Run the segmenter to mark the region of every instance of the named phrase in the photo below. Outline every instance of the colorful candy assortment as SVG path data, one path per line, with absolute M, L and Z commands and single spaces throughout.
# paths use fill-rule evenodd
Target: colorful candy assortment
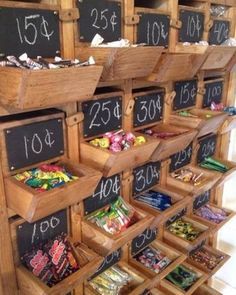
M 65 234 L 61 234 L 54 239 L 50 241 L 43 246 L 33 250 L 26 254 L 21 258 L 24 265 L 36 276 L 40 279 L 51 288 L 53 286 L 76 271 L 80 268 L 73 253 L 72 248 Z
M 130 226 L 136 222 L 137 222 L 137 218 L 135 216 L 135 212 L 133 208 L 128 204 L 120 197 L 116 200 L 116 201 L 108 205 L 104 208 L 94 213 L 88 217 L 88 220 L 103 229 L 107 232 L 113 235 L 117 234 L 125 230 Z
M 189 290 L 192 285 L 197 281 L 198 277 L 198 275 L 193 271 L 183 266 L 184 265 L 180 265 L 177 267 L 171 272 L 166 276 L 166 279 L 178 287 L 186 291 Z
M 90 281 L 89 280 L 89 285 L 99 293 L 99 294 L 104 295 L 111 295 L 128 294 L 124 292 L 126 288 L 133 279 L 131 275 L 116 265 L 111 267 Z
M 203 218 L 218 224 L 227 219 L 227 215 L 226 211 L 220 208 L 209 206 L 211 205 L 207 204 L 198 209 L 195 213 L 197 215 Z
M 214 111 L 223 111 L 225 112 L 230 116 L 236 115 L 236 107 L 232 106 L 226 107 L 222 104 L 224 103 L 220 103 L 218 104 L 214 102 L 212 102 L 211 105 L 211 110 Z
M 34 168 L 30 170 L 28 170 L 22 173 L 17 174 L 14 176 L 16 180 L 20 181 L 40 192 L 44 192 L 63 185 L 66 183 L 71 182 L 78 179 L 78 177 L 77 176 L 73 176 L 62 167 L 61 166 L 44 164 L 38 168 Z
M 209 157 L 204 160 L 204 161 L 199 164 L 200 166 L 201 167 L 211 170 L 217 171 L 222 173 L 226 173 L 230 168 L 219 161 L 214 159 L 210 157 Z
M 42 58 L 42 57 L 38 56 L 36 60 L 34 60 L 28 57 L 26 53 L 25 53 L 18 57 L 12 56 L 7 56 L 3 58 L 0 59 L 0 67 L 15 67 L 23 69 L 37 70 L 48 69 L 56 69 L 60 68 L 77 67 L 78 67 L 96 64 L 92 56 L 86 61 L 81 63 L 78 59 L 72 60 L 63 60 L 63 59 L 59 57 L 55 57 L 55 58 L 54 62 L 49 62 Z
M 135 199 L 146 204 L 151 207 L 158 210 L 163 211 L 164 211 L 172 206 L 172 202 L 171 197 L 165 194 L 158 192 L 150 190 L 150 191 L 137 196 Z
M 201 231 L 199 229 L 195 228 L 193 224 L 182 219 L 178 219 L 178 220 L 171 224 L 168 228 L 169 231 L 175 235 L 189 241 L 194 241 L 201 233 Z
M 145 137 L 141 136 L 135 136 L 133 133 L 129 132 L 125 132 L 122 130 L 120 130 L 116 132 L 108 132 L 104 134 L 102 138 L 98 138 L 94 139 L 89 142 L 91 145 L 105 149 L 107 149 L 113 152 L 120 152 L 124 150 L 127 150 L 133 146 L 143 145 L 146 141 Z
M 222 255 L 220 255 L 214 254 L 210 252 L 203 248 L 202 248 L 193 252 L 189 257 L 194 261 L 200 264 L 204 267 L 211 271 L 212 270 L 226 257 Z
M 199 118 L 199 116 L 195 115 L 188 111 L 182 111 L 178 113 L 180 116 L 194 118 Z M 212 116 L 212 114 L 202 114 L 201 117 L 203 117 L 207 119 L 211 118 Z
M 148 129 L 144 130 L 144 133 L 155 138 L 166 139 L 174 137 L 179 135 L 183 133 L 177 132 L 179 133 L 175 132 L 170 132 L 164 131 L 166 132 L 160 131 L 161 132 L 154 131 L 151 129 Z
M 175 178 L 176 179 L 180 180 L 184 182 L 192 184 L 195 186 L 197 186 L 201 184 L 204 179 L 204 175 L 203 173 L 199 173 L 199 174 L 194 172 L 189 168 L 184 168 L 179 170 L 178 170 L 171 173 L 171 177 Z
M 147 247 L 136 255 L 135 258 L 138 261 L 143 264 L 146 268 L 150 269 L 156 273 L 159 273 L 166 267 L 171 263 L 171 260 L 163 253 L 159 250 L 153 247 L 149 246 L 150 247 Z

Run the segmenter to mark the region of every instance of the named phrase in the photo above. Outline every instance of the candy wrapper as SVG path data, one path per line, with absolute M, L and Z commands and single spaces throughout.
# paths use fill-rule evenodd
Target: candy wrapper
M 180 265 L 177 267 L 165 277 L 166 279 L 178 287 L 186 291 L 189 290 L 192 285 L 197 281 L 198 277 L 196 273 L 189 269 L 183 266 L 184 265 Z
M 118 266 L 117 265 L 111 267 L 90 281 L 89 280 L 89 285 L 99 293 L 99 294 L 104 295 L 116 295 L 120 294 L 123 290 L 122 289 L 132 281 L 132 279 L 131 275 L 123 270 Z
M 151 129 L 146 129 L 145 131 L 144 129 L 144 133 L 155 138 L 166 139 L 178 136 L 179 135 L 183 133 L 169 132 L 160 132 L 154 131 Z
M 94 139 L 89 142 L 92 146 L 99 147 L 103 149 L 107 149 L 114 153 L 119 152 L 130 149 L 133 146 L 138 146 L 144 144 L 146 141 L 145 137 L 141 136 L 135 136 L 133 133 L 129 132 L 125 132 L 122 130 L 115 132 L 109 132 L 104 134 L 102 138 L 98 138 Z
M 214 159 L 210 157 L 207 157 L 204 161 L 199 164 L 200 167 L 205 168 L 209 170 L 217 171 L 222 173 L 226 173 L 230 168 L 224 164 L 219 161 Z
M 217 255 L 210 252 L 203 248 L 202 248 L 193 252 L 189 257 L 192 260 L 196 262 L 201 264 L 201 266 L 203 266 L 207 268 L 207 269 L 211 271 L 226 257 L 222 255 Z
M 209 204 L 203 206 L 195 212 L 195 214 L 203 218 L 218 224 L 227 219 L 227 213 L 223 209 L 210 206 Z
M 184 239 L 188 241 L 194 241 L 201 233 L 201 231 L 193 226 L 194 225 L 189 222 L 187 222 L 181 219 L 178 219 L 178 220 L 171 224 L 168 228 L 169 231 L 175 235 Z
M 211 15 L 215 17 L 220 17 L 225 16 L 226 12 L 227 14 L 228 8 L 227 6 L 219 5 L 211 5 L 210 10 Z
M 136 222 L 137 222 L 134 209 L 128 204 L 120 197 L 116 200 L 116 201 L 102 209 L 89 216 L 88 219 L 91 222 L 102 228 L 107 232 L 113 235 L 121 232 L 125 230 L 130 226 Z
M 143 264 L 146 268 L 150 269 L 156 273 L 159 273 L 171 263 L 171 260 L 163 253 L 157 249 L 150 246 L 151 247 L 147 247 L 136 255 L 135 258 L 138 261 Z
M 200 174 L 195 173 L 189 168 L 185 168 L 178 170 L 171 173 L 171 177 L 175 178 L 176 179 L 180 180 L 184 182 L 194 184 L 192 185 L 197 186 L 201 184 L 204 179 L 204 173 L 200 173 Z
M 66 183 L 71 182 L 78 179 L 78 177 L 77 176 L 73 176 L 62 167 L 55 165 L 49 165 L 46 164 L 42 165 L 38 168 L 34 168 L 30 170 L 15 175 L 14 178 L 19 181 L 24 183 L 29 186 L 40 192 L 44 192 L 63 185 Z
M 144 203 L 153 208 L 161 211 L 165 211 L 166 209 L 170 208 L 172 204 L 171 197 L 167 195 L 154 191 L 150 191 L 146 193 L 143 193 L 135 198 L 137 200 Z

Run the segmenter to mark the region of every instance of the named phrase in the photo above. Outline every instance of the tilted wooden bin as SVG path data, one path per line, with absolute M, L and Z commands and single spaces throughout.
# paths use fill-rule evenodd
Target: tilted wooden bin
M 80 100 L 85 100 L 91 97 L 94 93 L 103 69 L 101 66 L 88 66 L 84 67 L 75 67 L 60 69 L 31 70 L 6 67 L 0 67 L 0 103 L 9 108 L 15 108 L 23 110 L 38 108 L 42 108 L 74 102 Z
M 223 295 L 223 294 L 214 289 L 209 286 L 205 284 L 202 285 L 198 288 L 197 289 L 193 294 L 194 295 Z

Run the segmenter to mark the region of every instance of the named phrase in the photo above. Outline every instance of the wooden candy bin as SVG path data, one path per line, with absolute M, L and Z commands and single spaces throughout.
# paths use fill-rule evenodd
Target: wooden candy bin
M 129 263 L 122 261 L 121 261 L 116 264 L 121 268 L 121 269 L 128 273 L 132 276 L 132 281 L 122 290 L 121 294 L 133 295 L 140 294 L 148 287 L 149 287 L 150 281 L 144 274 L 135 268 L 130 265 Z M 89 283 L 85 283 L 84 295 L 98 295 L 101 293 L 99 293 L 90 286 Z

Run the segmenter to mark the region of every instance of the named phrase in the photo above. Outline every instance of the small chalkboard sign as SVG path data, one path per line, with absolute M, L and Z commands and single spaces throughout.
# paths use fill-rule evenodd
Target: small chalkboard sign
M 138 167 L 133 170 L 134 179 L 133 182 L 133 194 L 135 195 L 145 191 L 153 187 L 153 186 L 158 184 L 160 179 L 160 169 L 161 163 L 159 162 L 151 162 L 139 167 Z
M 179 42 L 188 42 L 192 43 L 201 41 L 203 36 L 204 28 L 204 20 L 205 18 L 203 13 L 201 12 L 181 9 L 179 12 L 179 19 L 182 23 L 182 26 L 179 31 Z
M 133 239 L 131 245 L 131 254 L 134 255 L 138 253 L 139 251 L 143 249 L 147 246 L 153 241 L 157 238 L 157 234 L 158 232 L 157 228 L 151 229 L 149 228 L 144 231 L 144 232 Z
M 200 163 L 205 160 L 205 158 L 213 156 L 215 152 L 216 148 L 217 139 L 217 135 L 216 134 L 213 134 L 205 136 L 201 138 L 200 138 L 198 143 L 199 145 L 199 149 L 197 155 L 197 163 Z
M 198 86 L 197 85 L 197 80 L 187 80 L 183 81 L 175 82 L 174 89 L 176 93 L 176 95 L 173 102 L 173 110 L 179 110 L 187 108 L 192 107 L 196 104 L 196 99 Z
M 26 52 L 31 57 L 43 56 L 44 57 L 53 57 L 59 53 L 60 53 L 59 12 L 57 11 L 29 8 L 7 7 L 0 7 L 0 55 L 13 55 L 18 56 Z
M 53 158 L 60 156 L 64 154 L 64 143 L 63 124 L 63 120 L 60 118 L 40 122 L 9 128 L 4 130 L 6 144 L 6 148 L 9 168 L 11 171 L 31 165 L 37 163 Z
M 170 218 L 166 221 L 166 227 L 167 227 L 171 224 L 175 222 L 175 221 L 179 219 L 185 215 L 187 211 L 187 208 L 184 208 L 175 215 Z
M 112 97 L 110 98 L 86 101 L 82 103 L 82 110 L 84 114 L 83 129 L 83 134 L 85 138 L 88 137 L 100 135 L 109 131 L 120 129 L 122 126 L 122 97 Z
M 150 46 L 161 46 L 168 47 L 169 39 L 170 21 L 170 17 L 171 16 L 162 14 L 146 13 L 138 13 L 140 17 L 140 20 L 137 26 L 137 44 L 144 43 Z
M 145 125 L 161 121 L 163 115 L 164 101 L 164 92 L 157 92 L 135 97 L 135 102 L 133 118 L 133 126 L 136 127 Z
M 170 172 L 172 172 L 183 167 L 191 162 L 192 154 L 192 143 L 185 148 L 185 149 L 175 154 L 170 157 L 171 161 L 169 169 Z
M 122 253 L 121 248 L 111 253 L 110 255 L 106 256 L 104 260 L 97 270 L 89 279 L 90 280 L 94 278 L 109 268 L 115 264 L 120 261 Z
M 220 45 L 229 38 L 230 28 L 230 22 L 226 20 L 213 20 L 213 25 L 209 33 L 209 44 L 212 45 Z
M 91 213 L 101 208 L 114 201 L 120 196 L 121 192 L 121 182 L 120 175 L 118 174 L 108 178 L 103 177 L 100 181 L 93 195 L 89 197 L 84 200 L 84 210 L 86 215 Z
M 17 242 L 19 254 L 20 258 L 26 253 L 34 248 L 36 248 L 41 244 L 46 242 L 54 238 L 58 235 L 62 233 L 68 233 L 67 210 L 65 209 L 44 218 L 36 222 L 32 223 L 25 222 L 17 226 Z
M 77 6 L 79 9 L 80 17 L 78 21 L 78 29 L 80 42 L 91 42 L 93 38 L 96 34 L 100 34 L 104 38 L 104 42 L 118 41 L 121 37 L 121 2 L 117 1 L 105 0 L 87 0 L 85 1 L 77 0 Z
M 205 91 L 206 91 L 203 98 L 203 103 L 202 107 L 210 107 L 212 102 L 219 103 L 220 103 L 222 99 L 223 89 L 224 84 L 223 81 L 217 81 L 213 82 L 207 83 L 205 85 Z
M 208 191 L 207 191 L 200 195 L 196 197 L 193 203 L 193 209 L 196 210 L 197 210 L 209 202 L 210 200 L 211 193 L 209 189 Z

